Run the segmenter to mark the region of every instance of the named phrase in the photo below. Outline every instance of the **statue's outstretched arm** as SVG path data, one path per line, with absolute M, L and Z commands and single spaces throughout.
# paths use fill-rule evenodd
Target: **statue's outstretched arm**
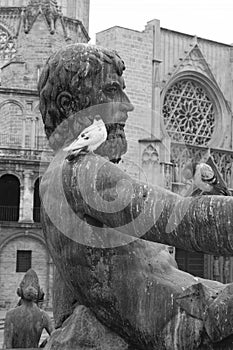
M 116 166 L 102 158 L 92 155 L 88 155 L 78 161 L 78 164 L 68 165 L 63 168 L 63 173 L 71 174 L 70 180 L 76 187 L 75 195 L 79 197 L 79 204 L 85 213 L 105 224 L 129 235 L 135 235 L 144 239 L 166 244 L 185 249 L 223 255 L 232 255 L 233 251 L 233 197 L 212 196 L 192 197 L 185 198 L 159 187 L 155 187 L 144 185 L 134 180 Z M 75 202 L 71 205 L 75 208 Z M 68 187 L 64 184 L 68 192 Z

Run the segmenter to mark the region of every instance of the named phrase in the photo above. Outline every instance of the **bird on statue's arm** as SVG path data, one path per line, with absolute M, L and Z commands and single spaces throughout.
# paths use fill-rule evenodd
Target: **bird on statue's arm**
M 199 162 L 192 162 L 187 164 L 183 171 L 183 175 L 186 180 L 193 180 L 194 185 L 201 191 L 200 195 L 206 194 L 211 195 L 216 195 L 231 196 L 231 194 L 224 183 L 224 182 L 219 180 L 217 172 L 208 164 L 203 162 L 197 163 Z

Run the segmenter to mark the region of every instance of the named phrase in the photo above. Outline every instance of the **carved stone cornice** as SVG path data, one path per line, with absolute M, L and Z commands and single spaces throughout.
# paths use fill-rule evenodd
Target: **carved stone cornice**
M 31 0 L 25 10 L 24 17 L 24 29 L 25 33 L 29 33 L 31 29 L 39 14 L 43 14 L 44 15 L 48 25 L 50 33 L 54 35 L 55 29 L 55 23 L 58 18 L 61 17 L 61 14 L 58 7 L 56 0 Z

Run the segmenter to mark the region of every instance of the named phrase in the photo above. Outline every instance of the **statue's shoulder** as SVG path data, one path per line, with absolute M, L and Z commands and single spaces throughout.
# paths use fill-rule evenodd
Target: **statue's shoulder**
M 6 319 L 13 316 L 15 313 L 16 308 L 13 308 L 9 309 L 6 313 L 5 319 L 6 317 Z
M 108 169 L 107 173 L 111 172 L 115 165 L 111 163 L 108 159 L 104 158 L 99 155 L 92 153 L 86 153 L 88 154 L 77 156 L 72 162 L 64 161 L 62 171 L 63 177 L 63 181 L 70 184 L 72 186 L 76 186 L 84 182 L 90 184 L 94 181 L 101 175 L 105 169 Z

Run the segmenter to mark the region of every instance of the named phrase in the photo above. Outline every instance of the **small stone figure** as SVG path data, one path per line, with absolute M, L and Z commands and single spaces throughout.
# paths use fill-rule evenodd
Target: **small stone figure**
M 40 339 L 43 329 L 47 329 L 46 330 L 50 336 L 53 329 L 51 320 L 48 314 L 37 306 L 38 301 L 43 297 L 43 292 L 39 285 L 38 277 L 36 273 L 33 269 L 29 269 L 22 280 L 18 289 L 17 290 L 17 294 L 21 297 L 20 302 L 16 308 L 9 310 L 6 314 L 4 329 L 4 349 L 21 348 L 37 348 L 39 344 Z

